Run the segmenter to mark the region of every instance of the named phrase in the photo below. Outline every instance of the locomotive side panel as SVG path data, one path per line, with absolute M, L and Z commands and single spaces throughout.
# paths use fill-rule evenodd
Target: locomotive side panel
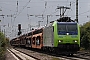
M 49 27 L 44 28 L 43 33 L 43 46 L 52 47 L 54 47 L 54 35 L 53 26 L 49 26 Z

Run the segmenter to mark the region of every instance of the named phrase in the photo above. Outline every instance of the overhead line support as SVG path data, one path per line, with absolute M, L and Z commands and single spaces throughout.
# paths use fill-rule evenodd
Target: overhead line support
M 78 24 L 78 0 L 76 0 L 76 20 Z

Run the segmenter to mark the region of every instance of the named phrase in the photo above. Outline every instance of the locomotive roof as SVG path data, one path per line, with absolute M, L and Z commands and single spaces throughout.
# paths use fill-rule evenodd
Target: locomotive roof
M 65 24 L 78 24 L 75 22 L 58 22 L 56 23 Z
M 73 19 L 72 21 L 70 17 L 62 17 L 56 20 L 59 22 L 75 22 Z

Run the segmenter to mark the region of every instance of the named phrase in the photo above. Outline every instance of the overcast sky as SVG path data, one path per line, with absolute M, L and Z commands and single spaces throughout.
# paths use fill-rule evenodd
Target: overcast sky
M 76 6 L 75 8 L 76 5 L 75 4 L 76 0 L 5 0 L 0 0 L 0 10 L 3 10 L 1 11 L 0 11 L 0 15 L 3 15 L 1 14 L 5 15 L 4 18 L 1 16 L 0 17 L 1 22 L 0 25 L 6 25 L 6 27 L 2 27 L 1 27 L 3 31 L 4 28 L 8 31 L 5 32 L 7 33 L 13 30 L 13 31 L 17 31 L 17 27 L 19 23 L 22 25 L 22 29 L 26 29 L 27 32 L 28 29 L 30 24 L 32 26 L 36 26 L 38 25 L 38 21 L 44 21 L 39 24 L 42 26 L 46 24 L 47 16 L 48 15 L 54 15 L 52 16 L 51 16 L 48 18 L 49 22 L 55 20 L 59 18 L 59 16 L 53 16 L 55 15 L 59 15 L 59 10 L 55 8 L 57 8 L 57 6 L 65 6 L 72 8 L 71 9 L 66 11 L 65 15 L 71 17 L 73 19 L 75 19 L 76 15 L 75 17 L 76 9 L 75 11 Z M 79 16 L 79 24 L 84 24 L 86 22 L 90 21 L 90 0 L 79 0 L 79 14 L 78 12 Z M 37 15 L 43 15 L 43 19 L 42 16 L 35 16 Z M 28 18 L 28 15 L 32 15 L 34 16 L 29 16 Z M 18 7 L 17 5 L 17 1 L 18 1 Z M 71 7 L 70 6 L 70 1 L 71 3 Z M 12 14 L 12 19 L 11 17 Z M 7 16 L 8 14 L 8 18 Z

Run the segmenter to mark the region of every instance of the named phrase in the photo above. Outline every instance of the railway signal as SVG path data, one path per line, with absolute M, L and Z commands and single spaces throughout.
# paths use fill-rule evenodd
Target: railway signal
M 21 31 L 21 24 L 18 24 L 18 30 Z
M 18 34 L 19 36 L 22 32 L 21 31 L 21 24 L 18 24 L 18 30 L 19 30 Z

